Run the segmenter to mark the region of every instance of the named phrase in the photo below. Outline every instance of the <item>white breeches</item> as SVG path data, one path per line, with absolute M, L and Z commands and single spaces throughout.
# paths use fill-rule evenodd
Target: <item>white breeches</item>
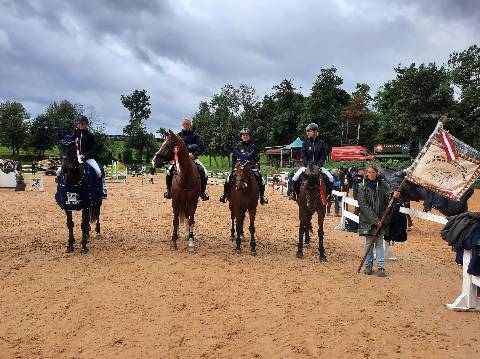
M 98 164 L 95 160 L 96 159 L 89 159 L 85 161 L 87 163 L 94 169 L 98 177 L 101 178 L 102 176 L 102 174 L 100 168 Z
M 334 179 L 332 175 L 328 170 L 323 167 L 320 168 L 320 169 L 322 173 L 326 175 L 330 182 L 334 183 Z M 294 175 L 292 179 L 294 180 L 292 181 L 297 181 L 303 172 L 305 171 L 306 167 L 300 167 Z

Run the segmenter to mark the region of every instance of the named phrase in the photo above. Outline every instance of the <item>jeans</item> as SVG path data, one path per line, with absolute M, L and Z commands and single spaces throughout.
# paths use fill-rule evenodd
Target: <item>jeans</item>
M 384 267 L 384 245 L 383 234 L 379 234 L 376 239 L 374 246 L 376 251 L 376 258 L 377 264 L 379 269 Z M 365 261 L 366 266 L 371 268 L 373 265 L 373 248 L 369 252 L 366 258 L 366 263 Z M 366 252 L 368 248 L 373 239 L 373 236 L 366 236 L 365 239 L 365 250 Z

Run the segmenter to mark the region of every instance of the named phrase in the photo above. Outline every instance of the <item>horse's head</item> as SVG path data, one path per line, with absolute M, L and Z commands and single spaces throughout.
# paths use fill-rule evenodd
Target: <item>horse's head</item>
M 79 167 L 79 163 L 77 155 L 77 150 L 75 136 L 72 134 L 67 134 L 60 136 L 59 147 L 60 149 L 61 167 L 64 173 L 66 173 Z
M 247 185 L 249 180 L 252 173 L 252 165 L 251 161 L 247 160 L 239 160 L 236 164 L 236 181 L 235 185 L 237 190 L 243 190 L 247 188 Z
M 161 147 L 155 154 L 152 160 L 152 166 L 155 168 L 162 167 L 166 163 L 172 160 L 174 152 L 174 148 L 177 146 L 182 147 L 186 147 L 182 139 L 170 130 L 169 130 Z
M 312 162 L 309 162 L 303 174 L 303 182 L 305 191 L 305 195 L 308 209 L 314 209 L 316 204 L 320 199 L 320 193 L 321 179 L 320 168 Z

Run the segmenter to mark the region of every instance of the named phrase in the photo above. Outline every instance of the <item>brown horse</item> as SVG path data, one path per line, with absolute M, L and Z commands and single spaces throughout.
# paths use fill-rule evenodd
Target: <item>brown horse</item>
M 304 236 L 305 238 L 305 244 L 308 248 L 310 244 L 310 229 L 312 216 L 316 212 L 318 216 L 319 261 L 326 261 L 323 239 L 324 234 L 323 229 L 323 225 L 326 209 L 326 202 L 325 185 L 319 168 L 310 161 L 301 179 L 300 192 L 298 196 L 297 201 L 299 208 L 299 218 L 300 222 L 299 229 L 299 237 L 296 258 L 303 258 L 303 254 Z
M 252 172 L 252 165 L 250 161 L 237 161 L 236 166 L 236 173 L 235 184 L 232 186 L 229 198 L 229 206 L 231 213 L 231 237 L 236 239 L 236 245 L 235 252 L 241 255 L 241 243 L 244 235 L 243 226 L 247 210 L 249 214 L 250 223 L 249 227 L 250 235 L 250 255 L 256 256 L 255 225 L 254 227 L 257 206 L 259 199 L 259 188 L 258 183 Z M 234 219 L 236 223 L 236 237 L 235 234 L 235 226 Z
M 179 221 L 184 222 L 186 230 L 186 238 L 188 238 L 188 248 L 194 250 L 194 234 L 195 214 L 200 194 L 200 175 L 197 167 L 189 155 L 187 148 L 183 140 L 169 129 L 166 139 L 159 150 L 155 155 L 152 161 L 152 166 L 156 168 L 160 167 L 169 162 L 173 159 L 176 169 L 173 180 L 171 194 L 172 192 L 172 204 L 174 216 L 173 221 L 173 228 L 171 250 L 177 250 L 177 245 Z

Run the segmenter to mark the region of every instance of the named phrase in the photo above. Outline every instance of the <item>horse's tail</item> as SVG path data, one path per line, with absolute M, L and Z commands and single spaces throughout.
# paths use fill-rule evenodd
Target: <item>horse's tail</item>
M 99 202 L 93 204 L 90 208 L 90 222 L 93 223 L 99 220 L 101 203 L 101 199 Z

